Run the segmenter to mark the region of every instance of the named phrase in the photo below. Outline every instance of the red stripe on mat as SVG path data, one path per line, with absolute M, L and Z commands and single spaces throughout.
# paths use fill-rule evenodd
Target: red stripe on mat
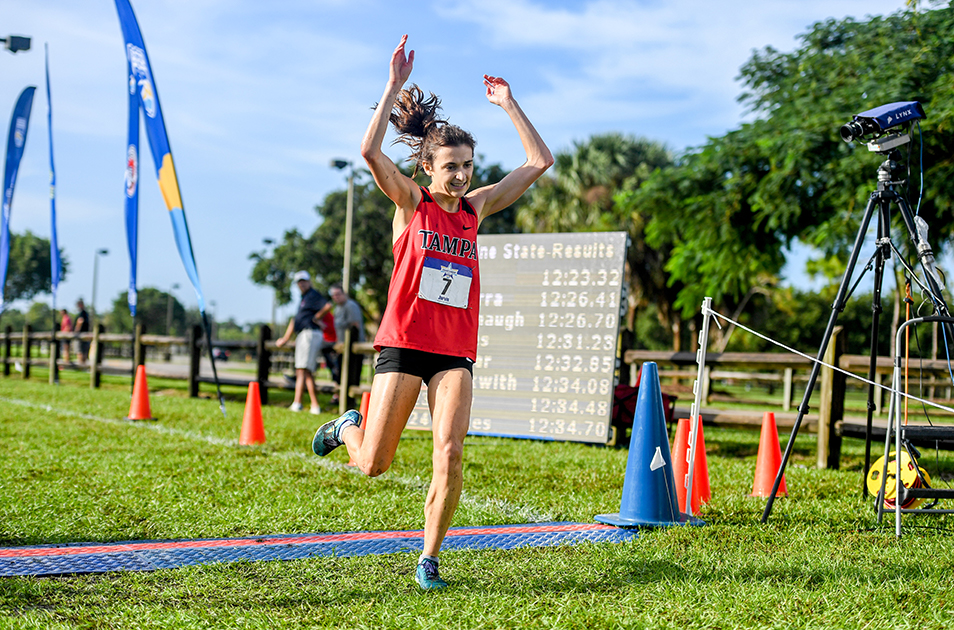
M 0 548 L 0 558 L 58 556 L 168 549 L 232 547 L 264 545 L 279 545 L 407 538 L 419 538 L 423 536 L 423 530 L 409 531 L 394 531 L 360 532 L 314 535 L 291 535 L 279 537 L 199 540 L 161 542 L 150 542 L 80 546 L 32 548 Z M 463 536 L 605 530 L 618 529 L 608 525 L 571 523 L 569 524 L 489 527 L 453 528 L 447 532 L 447 537 Z

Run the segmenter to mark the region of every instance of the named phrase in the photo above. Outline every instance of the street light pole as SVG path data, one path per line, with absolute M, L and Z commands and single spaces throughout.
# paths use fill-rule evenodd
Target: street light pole
M 276 314 L 277 288 L 273 287 L 271 309 L 271 325 L 273 332 L 276 328 Z M 267 238 L 263 238 L 263 243 L 268 247 L 273 247 L 274 239 L 265 237 Z M 273 261 L 270 260 L 274 254 L 274 249 L 272 249 L 268 256 L 270 265 L 273 270 Z
M 346 208 L 345 243 L 342 278 L 342 288 L 345 295 L 350 295 L 351 291 L 350 280 L 352 240 L 354 184 L 354 170 L 352 162 L 342 159 L 335 159 L 330 162 L 332 167 L 340 170 L 345 168 L 349 168 Z M 343 415 L 348 407 L 350 387 L 349 378 L 351 366 L 351 344 L 353 340 L 350 328 L 345 331 L 344 336 L 345 351 L 339 365 L 340 381 L 339 410 Z
M 354 178 L 354 171 L 352 162 L 342 159 L 335 159 L 330 162 L 332 167 L 340 170 L 345 168 L 349 168 L 348 179 L 348 186 L 346 208 L 345 245 L 342 279 L 342 286 L 345 293 L 350 295 L 350 281 L 352 238 L 353 214 Z
M 99 249 L 94 252 L 94 262 L 93 279 L 91 301 L 91 309 L 93 312 L 93 317 L 97 317 L 96 298 L 98 274 L 98 261 L 100 255 L 108 255 L 108 249 L 102 248 L 104 249 Z

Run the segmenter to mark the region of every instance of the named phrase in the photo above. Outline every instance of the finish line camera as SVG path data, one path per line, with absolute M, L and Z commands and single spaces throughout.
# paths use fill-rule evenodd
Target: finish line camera
M 887 104 L 855 115 L 852 120 L 841 127 L 840 134 L 844 142 L 851 142 L 857 139 L 862 139 L 867 135 L 878 136 L 899 125 L 925 117 L 924 111 L 920 103 L 916 101 L 907 101 Z

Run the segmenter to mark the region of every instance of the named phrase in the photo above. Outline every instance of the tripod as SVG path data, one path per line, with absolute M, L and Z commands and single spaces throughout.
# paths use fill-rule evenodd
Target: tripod
M 798 411 L 792 432 L 788 442 L 770 495 L 761 519 L 762 524 L 767 523 L 802 421 L 809 408 L 809 401 L 839 315 L 844 309 L 850 293 L 849 286 L 872 216 L 877 211 L 878 219 L 876 252 L 864 271 L 874 266 L 874 279 L 867 406 L 865 463 L 863 472 L 863 492 L 867 493 L 864 478 L 870 466 L 871 439 L 875 389 L 870 383 L 875 380 L 877 363 L 877 343 L 881 310 L 881 296 L 885 261 L 890 258 L 892 249 L 890 233 L 891 205 L 896 205 L 912 242 L 915 246 L 936 311 L 941 316 L 951 316 L 942 296 L 942 288 L 934 266 L 934 257 L 926 238 L 926 226 L 919 230 L 917 221 L 924 222 L 919 217 L 916 221 L 906 200 L 897 190 L 904 182 L 898 175 L 900 154 L 896 147 L 908 141 L 908 136 L 893 136 L 883 143 L 885 149 L 880 151 L 873 141 L 868 147 L 887 157 L 879 167 L 877 189 L 870 195 L 851 253 L 847 266 L 832 307 L 832 311 Z M 941 332 L 946 335 L 942 324 Z

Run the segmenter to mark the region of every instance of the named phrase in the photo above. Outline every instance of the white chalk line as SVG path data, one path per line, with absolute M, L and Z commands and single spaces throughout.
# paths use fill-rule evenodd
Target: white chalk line
M 8 403 L 70 417 L 79 418 L 112 425 L 150 430 L 162 434 L 229 448 L 236 448 L 240 446 L 237 439 L 227 439 L 191 431 L 167 427 L 155 422 L 142 422 L 102 417 L 91 414 L 64 409 L 20 399 L 0 397 L 0 402 Z M 463 490 L 459 501 L 471 508 L 488 511 L 507 519 L 516 519 L 512 522 L 547 522 L 559 520 L 559 517 L 549 512 L 539 512 L 528 506 L 514 505 L 501 499 L 489 499 L 476 497 Z M 311 454 L 293 451 L 271 451 L 269 456 L 290 460 L 299 460 L 331 470 L 342 471 L 351 474 L 362 474 L 357 468 L 331 460 L 320 458 Z M 412 490 L 426 494 L 430 482 L 417 476 L 412 477 L 389 473 L 382 476 L 381 480 L 396 483 Z

